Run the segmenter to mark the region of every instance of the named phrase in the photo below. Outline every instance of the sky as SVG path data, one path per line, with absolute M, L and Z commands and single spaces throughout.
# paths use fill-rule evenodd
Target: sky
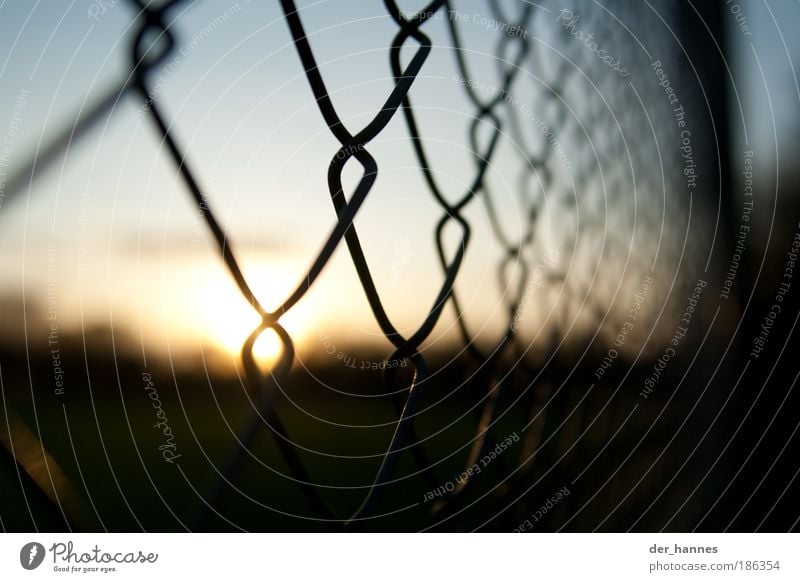
M 76 331 L 108 322 L 140 343 L 176 352 L 204 349 L 230 355 L 258 321 L 227 276 L 205 228 L 142 102 L 129 95 L 16 198 L 0 198 L 1 292 L 10 299 L 24 297 L 30 312 L 46 313 L 48 304 L 57 304 L 59 326 Z M 325 170 L 337 147 L 316 106 L 277 2 L 188 2 L 175 20 L 176 47 L 170 64 L 148 76 L 156 100 L 232 242 L 259 297 L 270 307 L 278 304 L 300 280 L 334 224 L 334 211 L 327 191 Z M 60 1 L 0 3 L 0 127 L 6 138 L 1 167 L 9 174 L 126 76 L 136 13 L 127 1 Z M 434 243 L 434 227 L 442 214 L 426 188 L 399 114 L 369 147 L 380 168 L 378 180 L 355 222 L 387 309 L 400 331 L 413 332 L 431 305 L 442 277 Z M 304 24 L 339 113 L 349 128 L 360 128 L 372 117 L 392 88 L 388 46 L 397 29 L 380 2 L 347 3 L 324 1 L 298 2 Z M 474 110 L 454 76 L 455 68 L 443 18 L 425 24 L 436 44 L 411 94 L 438 179 L 453 201 L 465 190 L 474 172 L 467 132 Z M 303 350 L 314 352 L 331 336 L 340 344 L 371 342 L 385 347 L 344 248 L 339 249 L 322 277 L 284 322 Z M 763 93 L 777 96 L 787 89 L 788 56 L 800 54 L 797 37 L 775 34 L 798 9 L 795 3 L 742 1 L 753 32 L 752 39 L 734 36 L 739 67 L 754 72 L 752 54 L 779 56 L 759 59 L 767 83 L 748 83 L 743 94 L 748 117 L 764 121 Z M 501 249 L 492 234 L 484 204 L 477 202 L 464 212 L 474 230 L 458 287 L 472 329 L 490 339 L 502 332 L 504 289 L 496 274 Z M 488 176 L 503 226 L 514 239 L 524 232 L 523 205 L 515 184 L 519 161 L 509 140 L 503 140 Z M 454 4 L 466 16 L 460 24 L 472 73 L 489 86 L 499 83 L 493 49 L 499 33 L 487 24 L 490 13 L 476 12 L 473 3 Z M 554 297 L 529 303 L 524 333 L 531 342 L 553 315 Z M 529 263 L 556 270 L 545 258 L 552 243 L 545 227 L 539 234 Z M 452 312 L 447 310 L 430 343 L 450 341 L 454 333 Z M 515 86 L 520 95 L 532 94 L 539 80 L 531 67 Z M 798 116 L 785 115 L 795 123 L 780 124 L 780 140 L 792 141 Z M 360 173 L 353 163 L 344 173 L 346 189 L 354 186 Z M 755 139 L 768 152 L 770 133 L 754 131 Z M 789 111 L 792 96 L 775 98 L 774 107 Z M 569 257 L 561 255 L 557 269 L 567 269 Z M 542 142 L 534 127 L 525 127 L 526 134 Z

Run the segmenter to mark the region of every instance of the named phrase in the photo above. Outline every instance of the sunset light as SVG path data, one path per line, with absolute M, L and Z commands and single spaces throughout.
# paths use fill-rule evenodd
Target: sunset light
M 182 319 L 175 327 L 186 331 L 186 341 L 199 341 L 204 348 L 210 346 L 225 355 L 238 357 L 247 338 L 260 323 L 259 316 L 244 298 L 231 279 L 220 275 L 222 266 L 213 264 L 199 264 L 192 267 L 187 274 L 193 288 L 197 290 L 186 303 L 179 298 L 173 299 L 175 311 L 171 317 Z M 261 260 L 250 265 L 252 285 L 255 292 L 267 309 L 273 308 L 282 300 L 296 282 L 297 275 L 287 265 L 267 260 Z M 312 317 L 308 302 L 302 302 L 281 318 L 281 322 L 293 339 L 296 347 L 304 341 L 309 334 Z M 265 364 L 273 361 L 281 351 L 281 342 L 274 332 L 266 330 L 258 338 L 254 347 L 254 355 Z

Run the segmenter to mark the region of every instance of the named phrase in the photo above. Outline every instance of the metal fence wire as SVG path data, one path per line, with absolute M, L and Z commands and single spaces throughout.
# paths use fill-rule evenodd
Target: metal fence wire
M 511 466 L 506 458 L 498 459 L 498 469 L 508 476 L 494 494 L 517 500 L 532 488 L 531 470 L 542 443 L 550 385 L 530 363 L 530 345 L 519 338 L 517 317 L 545 254 L 536 244 L 537 228 L 558 169 L 552 138 L 532 148 L 511 96 L 521 72 L 542 66 L 542 56 L 535 54 L 530 31 L 538 7 L 532 2 L 519 2 L 516 14 L 508 14 L 497 0 L 486 0 L 491 17 L 509 25 L 495 32 L 494 56 L 501 83 L 489 97 L 469 82 L 461 82 L 472 108 L 468 138 L 473 161 L 467 188 L 456 200 L 445 195 L 430 161 L 424 131 L 412 102 L 412 89 L 433 47 L 425 31 L 428 20 L 455 10 L 448 0 L 434 0 L 412 16 L 392 0 L 384 0 L 385 9 L 398 29 L 389 46 L 394 84 L 374 117 L 361 127 L 349 127 L 335 107 L 294 0 L 279 1 L 307 80 L 327 128 L 338 144 L 327 168 L 327 186 L 337 222 L 294 289 L 275 310 L 266 309 L 240 266 L 237 255 L 193 168 L 191 153 L 180 144 L 158 101 L 151 99 L 151 74 L 168 62 L 176 49 L 175 29 L 180 26 L 180 8 L 187 0 L 170 0 L 159 5 L 143 0 L 127 0 L 137 7 L 139 28 L 130 47 L 130 72 L 127 79 L 75 119 L 73 126 L 45 147 L 7 183 L 6 197 L 21 194 L 75 139 L 87 139 L 90 130 L 129 92 L 142 100 L 215 243 L 229 274 L 261 321 L 242 345 L 241 356 L 254 411 L 217 473 L 192 526 L 201 530 L 215 514 L 217 501 L 250 457 L 249 446 L 266 430 L 274 439 L 291 477 L 318 518 L 333 528 L 360 528 L 376 516 L 377 501 L 395 474 L 401 457 L 408 454 L 431 490 L 448 481 L 450 476 L 436 475 L 424 449 L 414 421 L 433 372 L 420 350 L 447 308 L 453 310 L 463 345 L 476 367 L 467 381 L 485 394 L 462 478 L 432 504 L 430 523 L 448 523 L 458 529 L 473 483 L 469 469 L 499 441 L 492 431 L 499 413 L 510 408 L 523 409 L 528 419 L 518 457 Z M 384 369 L 386 392 L 393 394 L 397 417 L 394 430 L 373 482 L 352 515 L 337 515 L 320 492 L 292 438 L 292 429 L 275 409 L 275 397 L 286 388 L 295 359 L 294 341 L 281 321 L 310 290 L 338 248 L 345 245 L 367 302 L 384 337 L 394 346 L 386 361 L 406 361 L 402 375 L 398 366 Z M 395 117 L 402 117 L 422 176 L 441 214 L 433 234 L 441 270 L 441 285 L 426 315 L 411 334 L 399 332 L 378 290 L 354 221 L 375 184 L 380 169 L 369 145 Z M 504 332 L 495 345 L 479 349 L 454 286 L 470 247 L 471 227 L 464 210 L 476 204 L 485 208 L 493 235 L 504 254 L 495 268 L 499 287 L 504 290 L 502 315 Z M 510 141 L 518 167 L 516 192 L 522 209 L 522 234 L 516 238 L 504 228 L 487 175 L 502 139 Z M 457 72 L 463 80 L 473 79 L 457 19 L 445 16 Z M 276 363 L 265 370 L 253 353 L 256 340 L 269 329 L 280 339 L 281 351 Z M 537 111 L 559 106 L 559 80 L 566 77 L 556 71 L 555 80 L 530 108 Z M 362 173 L 353 191 L 345 191 L 342 175 L 347 165 L 359 164 Z M 455 228 L 460 232 L 460 243 L 450 252 L 445 246 L 445 233 Z M 564 282 L 564 273 L 548 269 L 546 284 L 556 288 Z M 554 328 L 551 351 L 539 359 L 551 360 L 559 330 Z M 578 408 L 581 399 L 564 406 Z
M 501 36 L 497 49 L 500 56 L 512 45 L 519 45 L 513 61 L 498 60 L 504 82 L 494 98 L 485 103 L 469 84 L 464 85 L 476 109 L 470 129 L 470 143 L 476 165 L 469 189 L 454 203 L 448 202 L 438 185 L 425 152 L 424 139 L 417 124 L 409 93 L 431 50 L 431 42 L 421 27 L 440 10 L 453 10 L 446 0 L 436 0 L 409 19 L 392 0 L 385 1 L 386 10 L 400 29 L 392 40 L 390 56 L 395 86 L 374 118 L 357 132 L 349 130 L 341 120 L 327 90 L 297 8 L 292 0 L 280 1 L 308 82 L 329 130 L 341 144 L 328 166 L 328 187 L 338 222 L 299 286 L 274 312 L 264 310 L 250 289 L 223 234 L 209 210 L 204 213 L 230 271 L 243 294 L 263 319 L 241 350 L 248 382 L 257 389 L 257 412 L 239 440 L 246 448 L 265 425 L 271 430 L 290 471 L 311 506 L 323 520 L 340 521 L 317 491 L 272 403 L 273 395 L 286 380 L 295 356 L 291 338 L 279 320 L 307 292 L 344 238 L 365 295 L 384 336 L 397 348 L 386 360 L 395 361 L 406 360 L 414 371 L 411 383 L 405 387 L 397 376 L 397 368 L 386 368 L 385 385 L 393 395 L 406 394 L 395 399 L 399 420 L 374 481 L 359 508 L 345 522 L 346 526 L 370 517 L 381 488 L 393 477 L 400 455 L 409 449 L 429 485 L 441 482 L 432 473 L 412 424 L 429 375 L 429 366 L 418 349 L 430 335 L 449 301 L 453 305 L 466 346 L 483 367 L 491 388 L 467 466 L 471 466 L 484 451 L 494 414 L 494 405 L 500 381 L 497 363 L 514 336 L 512 325 L 527 285 L 529 270 L 521 258 L 525 247 L 532 242 L 537 206 L 530 204 L 528 233 L 518 243 L 508 241 L 497 220 L 484 178 L 504 127 L 497 113 L 529 51 L 529 41 L 523 34 Z M 353 220 L 373 186 L 378 172 L 377 163 L 366 147 L 401 109 L 418 162 L 431 192 L 443 212 L 436 229 L 436 244 L 444 279 L 433 305 L 415 332 L 406 337 L 396 329 L 381 300 Z M 508 331 L 489 354 L 479 353 L 465 325 L 454 287 L 469 241 L 471 228 L 460 212 L 478 196 L 484 196 L 496 235 L 508 254 L 497 273 L 502 280 L 511 261 L 523 270 L 516 289 L 507 297 Z M 273 328 L 283 343 L 282 358 L 268 376 L 263 374 L 253 356 L 253 346 L 260 333 Z M 208 207 L 156 107 L 152 112 L 200 208 Z M 363 175 L 349 199 L 342 187 L 342 171 L 352 157 L 363 167 Z M 453 221 L 461 228 L 461 241 L 452 257 L 446 256 L 444 230 Z M 456 22 L 447 18 L 460 72 L 466 80 L 471 78 L 463 58 Z M 227 481 L 244 457 L 244 448 L 237 446 L 220 477 L 220 484 Z M 533 4 L 524 4 L 514 29 L 525 30 L 533 12 Z M 405 69 L 401 64 L 401 50 L 411 38 L 419 44 Z M 478 131 L 483 124 L 489 124 L 492 131 L 485 152 L 480 149 Z M 467 479 L 439 509 L 454 503 L 459 493 L 469 484 Z M 506 22 L 495 0 L 488 3 L 499 21 Z M 529 172 L 535 171 L 534 161 L 521 151 Z M 147 94 L 144 78 L 138 85 Z

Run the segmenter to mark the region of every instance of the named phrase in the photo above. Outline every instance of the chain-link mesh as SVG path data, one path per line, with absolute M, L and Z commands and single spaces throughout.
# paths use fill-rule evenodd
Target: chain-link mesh
M 143 100 L 197 208 L 211 232 L 230 276 L 261 321 L 242 346 L 241 355 L 254 413 L 214 477 L 193 526 L 203 528 L 226 487 L 233 485 L 255 439 L 264 431 L 272 435 L 291 477 L 320 521 L 353 527 L 373 517 L 378 498 L 394 475 L 401 457 L 408 454 L 431 490 L 448 481 L 448 476 L 436 475 L 414 423 L 422 396 L 430 384 L 431 369 L 421 351 L 446 309 L 452 309 L 464 347 L 475 366 L 466 382 L 483 394 L 476 412 L 475 433 L 465 460 L 464 477 L 432 505 L 431 524 L 441 524 L 457 518 L 471 502 L 472 474 L 469 470 L 501 439 L 493 431 L 499 416 L 521 410 L 526 420 L 517 462 L 499 456 L 492 469 L 506 476 L 490 493 L 497 499 L 519 499 L 531 486 L 532 469 L 549 422 L 551 439 L 587 397 L 548 407 L 554 388 L 534 362 L 550 362 L 567 330 L 575 301 L 587 299 L 569 280 L 562 256 L 579 257 L 596 240 L 583 232 L 577 250 L 565 244 L 551 245 L 543 232 L 542 215 L 568 198 L 577 208 L 585 204 L 595 160 L 584 156 L 573 172 L 562 145 L 571 139 L 572 151 L 586 150 L 574 142 L 586 138 L 569 126 L 565 97 L 575 73 L 566 57 L 553 72 L 542 44 L 533 42 L 538 7 L 523 1 L 511 15 L 495 0 L 488 0 L 489 15 L 504 27 L 494 31 L 498 83 L 487 97 L 478 88 L 456 19 L 448 16 L 456 10 L 448 0 L 435 0 L 413 15 L 400 9 L 394 0 L 385 0 L 385 9 L 398 28 L 389 48 L 393 87 L 372 119 L 356 128 L 342 120 L 327 88 L 300 13 L 292 0 L 280 0 L 281 7 L 306 78 L 328 130 L 339 144 L 327 168 L 327 185 L 337 222 L 292 292 L 274 310 L 265 309 L 241 268 L 235 250 L 194 172 L 191 153 L 179 143 L 157 100 L 152 100 L 151 74 L 169 60 L 176 48 L 174 28 L 180 25 L 180 0 L 157 4 L 133 0 L 138 9 L 138 29 L 130 53 L 130 76 L 46 147 L 6 185 L 7 198 L 21 192 L 76 138 L 86 139 L 90 130 L 129 91 Z M 345 245 L 370 309 L 383 335 L 395 348 L 385 359 L 407 362 L 403 375 L 398 367 L 384 370 L 385 388 L 394 395 L 397 416 L 395 429 L 373 481 L 358 508 L 350 515 L 337 515 L 321 493 L 274 404 L 276 395 L 288 386 L 296 355 L 293 340 L 281 321 L 310 290 L 338 248 Z M 354 220 L 372 191 L 381 167 L 368 146 L 395 117 L 402 117 L 424 181 L 441 213 L 434 234 L 442 281 L 432 305 L 412 333 L 401 333 L 383 303 Z M 426 22 L 439 15 L 446 19 L 458 78 L 472 107 L 468 137 L 473 159 L 466 190 L 453 201 L 444 193 L 428 155 L 424 131 L 414 111 L 412 90 L 433 47 L 425 31 Z M 475 204 L 483 207 L 502 256 L 495 267 L 498 288 L 502 290 L 502 335 L 488 346 L 479 348 L 455 284 L 470 247 L 471 227 L 464 211 Z M 519 233 L 508 233 L 487 174 L 504 139 L 519 165 L 512 190 L 521 211 Z M 533 342 L 518 335 L 519 321 L 533 290 L 542 287 L 557 295 L 555 323 L 537 343 L 548 347 L 534 354 Z M 278 361 L 265 370 L 253 353 L 256 340 L 269 329 L 280 339 L 281 349 Z M 347 165 L 359 164 L 362 173 L 353 191 L 345 191 L 342 175 Z M 549 9 L 538 26 L 558 30 L 553 10 Z M 445 233 L 457 227 L 460 241 L 449 253 Z M 522 111 L 534 112 L 539 125 L 522 121 Z M 595 309 L 598 319 L 607 317 L 600 298 Z M 611 146 L 603 156 L 619 154 Z

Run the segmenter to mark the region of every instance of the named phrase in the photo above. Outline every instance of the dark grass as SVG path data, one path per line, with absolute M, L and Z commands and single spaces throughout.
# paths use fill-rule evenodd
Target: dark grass
M 751 530 L 766 517 L 761 529 L 786 531 L 796 518 L 796 459 L 785 454 L 769 469 L 796 424 L 796 389 L 779 410 L 797 369 L 791 358 L 783 358 L 767 384 L 770 366 L 755 364 L 714 423 L 735 382 L 735 353 L 719 369 L 702 363 L 720 361 L 724 343 L 704 345 L 702 357 L 691 367 L 692 349 L 676 362 L 651 398 L 644 402 L 638 394 L 652 361 L 630 370 L 622 361 L 592 390 L 594 365 L 575 368 L 554 362 L 537 381 L 519 370 L 510 376 L 499 403 L 499 417 L 486 441 L 490 447 L 514 432 L 522 436 L 531 416 L 535 394 L 553 393 L 541 425 L 543 445 L 531 461 L 527 473 L 518 472 L 520 444 L 515 444 L 483 470 L 454 506 L 455 512 L 432 514 L 436 503 L 425 501 L 425 492 L 454 479 L 463 471 L 478 422 L 486 384 L 462 385 L 476 368 L 468 361 L 456 361 L 426 385 L 415 428 L 433 470 L 433 485 L 421 475 L 410 452 L 402 455 L 393 483 L 384 487 L 374 514 L 404 510 L 351 529 L 374 531 L 414 531 L 425 528 L 441 531 L 510 531 L 527 519 L 559 489 L 568 485 L 572 494 L 535 525 L 534 531 L 691 530 Z M 49 355 L 45 350 L 30 350 L 30 380 L 24 351 L 7 347 L 0 353 L 5 401 L 42 441 L 79 492 L 89 513 L 74 521 L 77 529 L 92 531 L 183 531 L 194 524 L 216 476 L 212 464 L 218 467 L 231 455 L 235 432 L 245 425 L 252 411 L 243 385 L 235 375 L 218 372 L 207 379 L 200 360 L 176 373 L 154 360 L 148 369 L 175 438 L 177 464 L 165 463 L 158 448 L 166 439 L 153 425 L 158 420 L 142 378 L 143 366 L 123 349 L 113 354 L 110 341 L 90 343 L 85 366 L 81 343 L 62 338 L 66 384 L 64 395 L 55 395 Z M 300 452 L 325 501 L 344 519 L 357 508 L 374 477 L 396 420 L 394 405 L 385 392 L 380 372 L 365 372 L 322 361 L 311 371 L 324 382 L 360 396 L 345 396 L 326 387 L 297 367 L 284 395 L 276 399 L 276 407 L 296 445 L 334 456 Z M 291 479 L 268 428 L 263 429 L 251 447 L 252 455 L 232 477 L 237 490 L 225 486 L 202 530 L 214 531 L 339 531 L 342 526 L 320 523 Z M 43 493 L 25 477 L 20 481 L 8 454 L 0 467 L 0 518 L 6 531 L 64 531 L 67 525 Z M 764 438 L 739 475 L 735 476 L 763 434 Z M 622 429 L 618 429 L 637 403 L 638 408 Z M 330 422 L 361 425 L 343 428 Z

